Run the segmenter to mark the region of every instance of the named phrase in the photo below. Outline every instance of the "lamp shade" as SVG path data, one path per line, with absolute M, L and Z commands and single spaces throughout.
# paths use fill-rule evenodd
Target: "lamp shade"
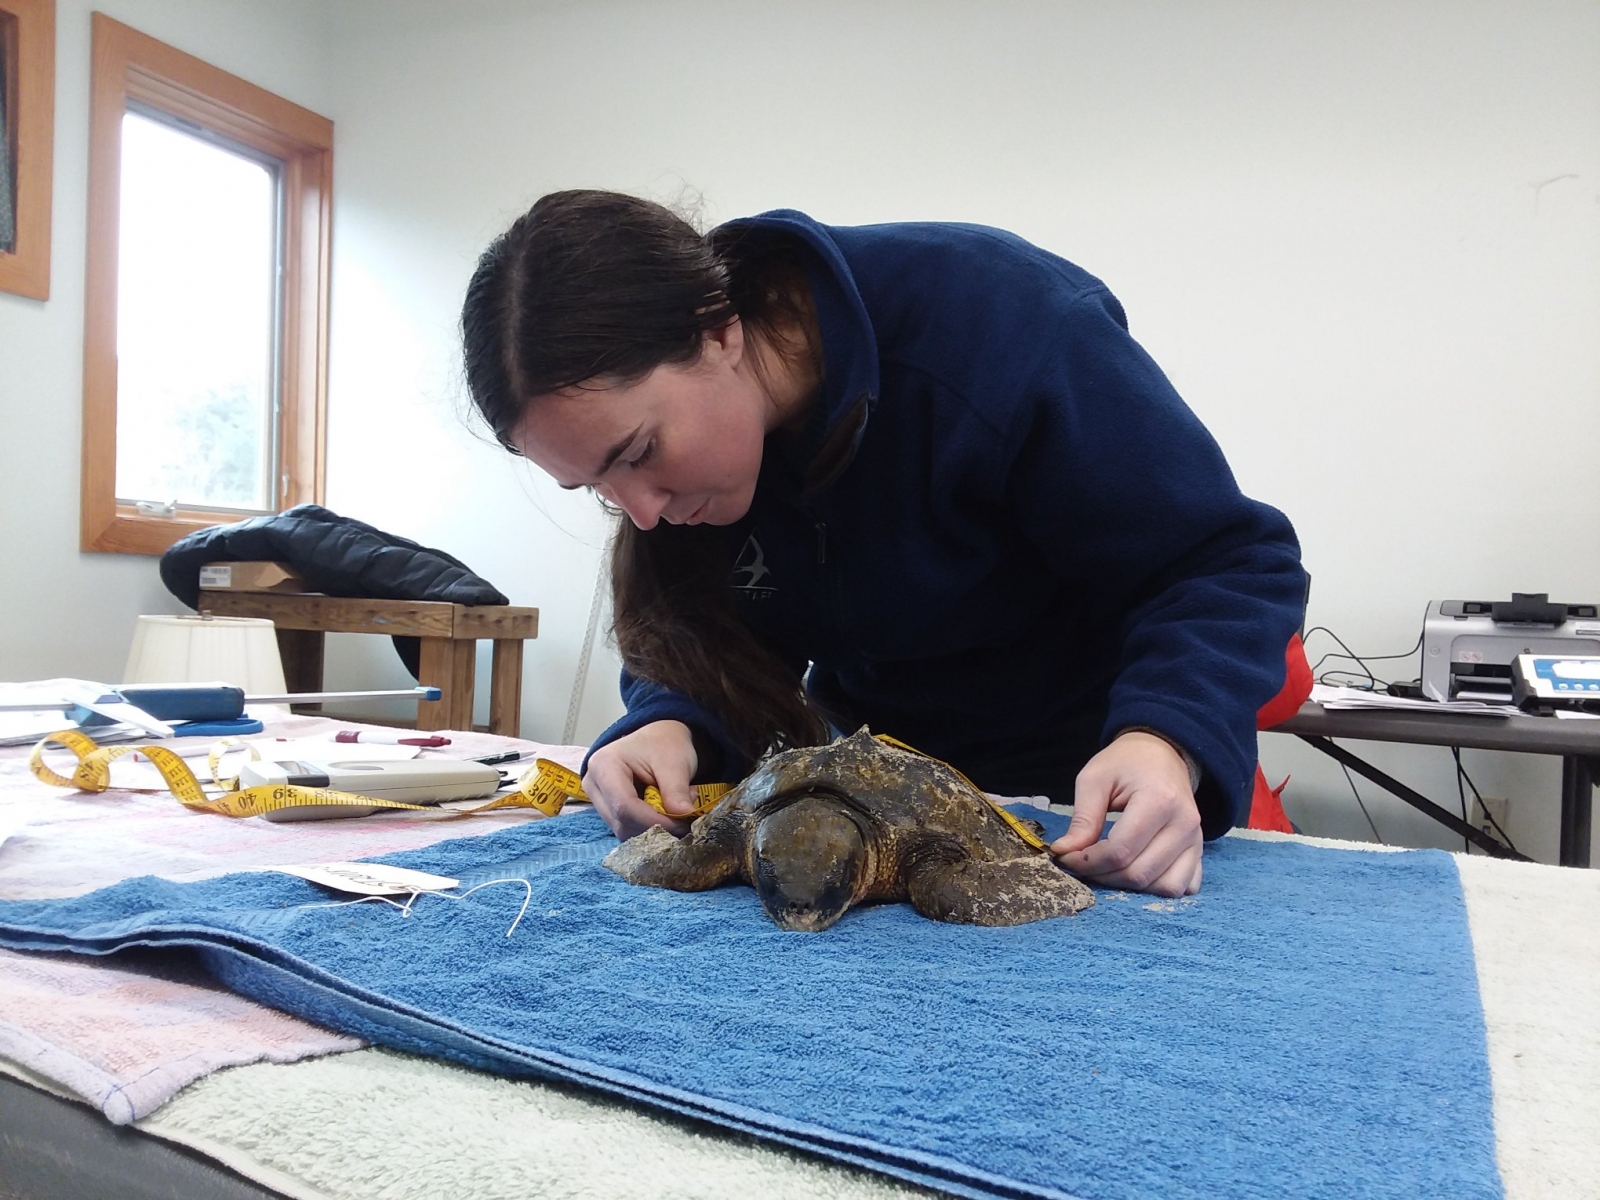
M 140 615 L 137 623 L 123 679 L 127 683 L 151 683 L 218 682 L 242 688 L 247 695 L 283 694 L 287 690 L 274 624 L 266 619 L 199 616 Z

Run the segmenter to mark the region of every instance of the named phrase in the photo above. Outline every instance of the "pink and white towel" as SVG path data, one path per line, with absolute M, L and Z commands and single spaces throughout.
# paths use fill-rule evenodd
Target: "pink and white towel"
M 164 953 L 159 956 L 122 955 L 100 962 L 80 957 L 0 951 L 0 1055 L 96 1106 L 114 1123 L 128 1123 L 152 1113 L 188 1083 L 222 1067 L 258 1062 L 282 1062 L 358 1048 L 363 1043 L 243 999 L 214 985 L 202 970 Z M 117 790 L 91 796 L 42 784 L 28 771 L 28 748 L 0 749 L 0 899 L 67 897 L 146 873 L 186 881 L 253 867 L 343 861 L 419 847 L 540 817 L 531 810 L 519 808 L 458 820 L 400 812 L 350 820 L 292 823 L 227 818 L 186 809 L 169 795 Z M 584 747 L 551 746 L 488 734 L 450 731 L 451 745 L 436 755 L 466 759 L 513 748 L 524 753 L 517 767 L 531 766 L 535 755 L 578 768 Z M 293 738 L 329 737 L 334 729 L 355 727 L 322 717 L 268 717 L 270 735 Z

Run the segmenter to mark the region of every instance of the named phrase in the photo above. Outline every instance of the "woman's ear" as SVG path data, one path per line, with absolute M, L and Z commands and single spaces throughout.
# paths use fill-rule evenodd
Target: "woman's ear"
M 721 326 L 705 331 L 703 335 L 701 355 L 703 361 L 707 366 L 724 365 L 734 370 L 741 364 L 745 348 L 745 341 L 741 319 L 735 316 Z

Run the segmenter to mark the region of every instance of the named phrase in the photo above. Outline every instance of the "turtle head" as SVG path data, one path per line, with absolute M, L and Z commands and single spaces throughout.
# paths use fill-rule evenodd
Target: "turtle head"
M 763 906 L 780 928 L 796 931 L 821 931 L 836 922 L 859 895 L 868 865 L 868 845 L 865 833 L 848 805 L 835 795 L 811 792 L 760 819 L 754 838 L 754 885 Z

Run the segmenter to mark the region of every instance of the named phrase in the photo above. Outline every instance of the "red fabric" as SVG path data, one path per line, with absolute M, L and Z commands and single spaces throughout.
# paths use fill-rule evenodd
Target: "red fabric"
M 1286 649 L 1286 680 L 1280 692 L 1258 711 L 1257 729 L 1269 729 L 1294 715 L 1310 695 L 1313 681 L 1311 670 L 1299 634 L 1294 634 Z M 1270 787 L 1258 762 L 1247 828 L 1295 832 L 1281 804 L 1281 794 L 1288 781 L 1288 777 L 1276 788 Z
M 1255 776 L 1254 788 L 1247 827 L 1253 829 L 1262 829 L 1290 833 L 1295 831 L 1282 806 L 1281 794 L 1288 781 L 1288 777 L 1275 789 L 1270 787 L 1259 764 Z
M 1299 634 L 1294 634 L 1286 647 L 1286 679 L 1281 691 L 1258 711 L 1257 729 L 1268 729 L 1292 717 L 1310 696 L 1313 682 L 1311 671 Z

